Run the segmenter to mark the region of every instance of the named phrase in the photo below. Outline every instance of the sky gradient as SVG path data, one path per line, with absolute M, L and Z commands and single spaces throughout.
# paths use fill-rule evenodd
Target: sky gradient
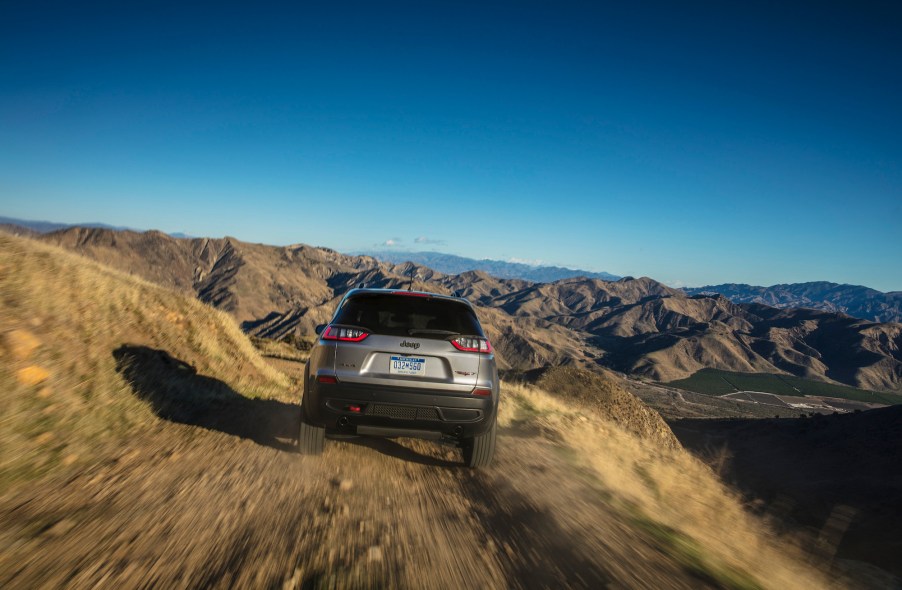
M 495 2 L 140 3 L 38 2 L 0 3 L 0 215 L 65 222 L 97 222 L 275 244 L 307 243 L 349 252 L 394 241 L 393 248 L 437 250 L 476 258 L 519 259 L 638 276 L 689 286 L 729 282 L 763 284 L 827 280 L 902 291 L 902 10 L 898 2 L 683 2 L 679 3 Z

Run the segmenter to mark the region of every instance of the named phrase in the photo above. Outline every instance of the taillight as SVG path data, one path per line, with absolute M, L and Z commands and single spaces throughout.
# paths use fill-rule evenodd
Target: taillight
M 317 377 L 317 382 L 325 384 L 337 384 L 337 379 L 335 376 L 325 375 L 321 375 Z
M 325 340 L 330 340 L 356 342 L 360 342 L 369 336 L 369 332 L 360 329 L 331 326 L 327 326 L 320 337 Z
M 481 388 L 477 388 L 472 391 L 473 396 L 474 395 L 485 396 L 491 396 L 492 392 L 490 389 Z
M 485 338 L 469 337 L 458 337 L 451 340 L 450 341 L 455 348 L 461 351 L 488 354 L 492 352 L 492 348 L 489 341 Z

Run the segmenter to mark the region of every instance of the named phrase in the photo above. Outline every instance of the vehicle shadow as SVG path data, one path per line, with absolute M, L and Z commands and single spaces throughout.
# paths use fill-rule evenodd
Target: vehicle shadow
M 361 436 L 357 437 L 341 438 L 342 442 L 371 449 L 387 456 L 413 463 L 436 467 L 455 468 L 463 468 L 461 461 L 454 461 L 422 453 L 401 444 L 392 439 Z M 435 448 L 439 448 L 438 443 L 431 443 Z
M 298 405 L 267 399 L 256 399 L 245 397 L 220 380 L 197 373 L 194 367 L 172 356 L 165 351 L 137 345 L 123 345 L 112 352 L 116 365 L 116 369 L 130 385 L 135 396 L 149 403 L 155 414 L 162 418 L 173 422 L 197 426 L 254 441 L 261 445 L 284 451 L 294 451 L 296 442 L 300 409 Z

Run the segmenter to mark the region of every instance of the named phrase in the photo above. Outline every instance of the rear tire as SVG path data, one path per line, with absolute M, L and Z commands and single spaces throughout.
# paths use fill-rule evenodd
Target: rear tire
M 463 451 L 464 463 L 471 468 L 479 468 L 489 466 L 492 462 L 495 450 L 496 438 L 496 422 L 494 418 L 490 429 L 483 433 L 464 440 Z
M 300 454 L 309 455 L 319 455 L 323 452 L 325 436 L 325 428 L 308 424 L 305 418 L 303 407 L 301 407 L 300 424 L 298 443 L 298 450 Z

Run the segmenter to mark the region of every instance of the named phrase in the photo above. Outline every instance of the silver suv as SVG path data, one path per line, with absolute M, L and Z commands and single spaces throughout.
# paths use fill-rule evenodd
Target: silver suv
M 306 454 L 322 453 L 326 431 L 341 434 L 423 438 L 453 442 L 462 448 L 465 463 L 471 467 L 490 465 L 495 447 L 499 383 L 493 350 L 481 327 L 471 304 L 466 299 L 425 292 L 378 289 L 353 289 L 344 296 L 329 324 L 316 328 L 319 338 L 312 350 L 305 372 L 298 450 Z

